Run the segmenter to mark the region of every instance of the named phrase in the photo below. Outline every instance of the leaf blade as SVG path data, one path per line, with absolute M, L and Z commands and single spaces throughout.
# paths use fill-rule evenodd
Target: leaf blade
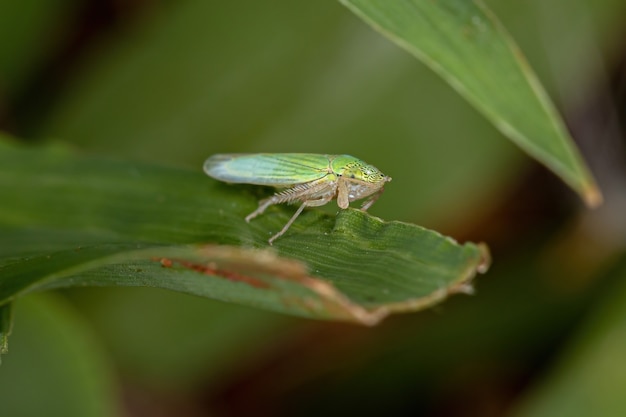
M 435 232 L 407 223 L 383 221 L 358 210 L 343 210 L 335 219 L 318 211 L 307 211 L 275 245 L 277 250 L 268 250 L 266 236 L 283 225 L 290 215 L 288 207 L 274 207 L 261 218 L 248 224 L 242 217 L 256 206 L 256 199 L 245 192 L 251 188 L 230 186 L 214 181 L 199 172 L 76 155 L 60 148 L 38 149 L 15 148 L 2 144 L 0 148 L 0 183 L 9 202 L 0 207 L 0 304 L 35 290 L 82 285 L 153 286 L 265 308 L 306 317 L 343 320 L 372 325 L 392 312 L 413 311 L 432 305 L 452 293 L 466 290 L 476 272 L 484 272 L 488 263 L 487 247 L 468 243 L 461 245 Z
M 378 31 L 422 61 L 445 80 L 474 106 L 503 133 L 527 153 L 550 169 L 579 194 L 591 208 L 602 203 L 602 195 L 551 101 L 515 43 L 493 13 L 480 1 L 464 1 L 460 0 L 436 1 L 403 0 L 391 3 L 378 0 L 339 0 L 347 7 Z
M 7 303 L 0 306 L 0 364 L 1 362 L 1 355 L 8 353 L 8 339 L 11 333 L 13 322 L 13 303 Z

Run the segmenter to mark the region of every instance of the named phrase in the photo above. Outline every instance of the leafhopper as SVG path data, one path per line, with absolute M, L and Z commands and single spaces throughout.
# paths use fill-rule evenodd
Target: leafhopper
M 281 190 L 269 198 L 261 200 L 257 209 L 245 218 L 247 222 L 261 214 L 271 205 L 285 203 L 301 203 L 299 208 L 283 228 L 269 239 L 269 245 L 286 232 L 305 207 L 314 207 L 324 205 L 336 198 L 338 206 L 342 209 L 346 209 L 350 202 L 369 197 L 361 206 L 361 210 L 366 211 L 379 197 L 383 192 L 385 183 L 391 181 L 391 177 L 385 175 L 375 167 L 359 159 L 349 155 L 331 155 L 296 153 L 260 153 L 258 154 L 216 154 L 206 160 L 203 167 L 206 174 L 222 182 L 271 186 Z

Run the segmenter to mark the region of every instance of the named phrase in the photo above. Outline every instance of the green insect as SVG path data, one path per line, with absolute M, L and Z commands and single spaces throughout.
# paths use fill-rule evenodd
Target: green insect
M 259 154 L 216 154 L 206 160 L 203 167 L 206 174 L 218 180 L 230 183 L 252 184 L 284 188 L 272 196 L 259 202 L 259 207 L 245 218 L 247 222 L 264 212 L 267 207 L 276 204 L 301 202 L 301 205 L 283 229 L 269 239 L 270 244 L 286 232 L 305 207 L 322 206 L 336 198 L 340 209 L 346 209 L 350 202 L 368 197 L 360 209 L 365 211 L 376 201 L 383 191 L 385 183 L 392 180 L 375 167 L 349 155 L 330 155 L 295 153 L 276 154 L 272 153 L 261 153 Z

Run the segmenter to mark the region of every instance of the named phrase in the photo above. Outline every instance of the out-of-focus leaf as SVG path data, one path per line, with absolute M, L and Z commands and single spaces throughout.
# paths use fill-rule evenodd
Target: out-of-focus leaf
M 74 0 L 24 0 L 20 1 L 0 0 L 0 65 L 0 92 L 15 93 L 36 70 L 41 63 L 50 56 L 64 39 L 66 22 L 73 17 L 75 7 L 78 2 Z
M 619 50 L 619 43 L 622 37 L 623 17 L 626 12 L 626 3 L 621 0 L 555 0 L 548 2 L 541 0 L 519 0 L 503 2 L 496 0 L 486 0 L 487 5 L 499 18 L 532 63 L 533 70 L 537 72 L 543 85 L 549 93 L 572 118 L 571 122 L 576 126 L 577 110 L 592 96 L 597 93 L 598 83 L 603 83 L 607 74 L 607 63 L 613 62 Z
M 557 368 L 548 377 L 544 383 L 531 390 L 531 394 L 512 415 L 518 417 L 544 417 L 560 415 L 574 417 L 594 415 L 603 416 L 620 416 L 626 414 L 626 397 L 623 392 L 626 385 L 626 363 L 623 356 L 626 351 L 626 268 L 623 266 L 614 272 L 618 285 L 603 301 L 599 308 L 589 319 L 586 325 L 569 350 L 561 357 Z
M 15 302 L 15 330 L 12 335 L 10 352 L 5 356 L 0 372 L 0 416 L 37 417 L 109 417 L 118 415 L 115 385 L 107 360 L 94 340 L 89 328 L 62 299 L 48 294 L 34 294 Z
M 8 353 L 8 338 L 10 335 L 12 327 L 12 317 L 13 303 L 6 303 L 0 307 L 0 363 L 1 361 L 1 355 Z
M 528 153 L 551 169 L 580 194 L 590 207 L 601 203 L 601 194 L 556 111 L 536 77 L 512 40 L 496 18 L 481 1 L 452 0 L 438 1 L 404 0 L 392 2 L 380 0 L 339 0 L 376 29 L 428 65 L 485 115 L 495 126 Z
M 335 218 L 313 210 L 301 216 L 288 232 L 269 249 L 266 239 L 287 221 L 292 212 L 287 207 L 273 207 L 249 225 L 242 218 L 256 207 L 256 199 L 244 187 L 230 186 L 212 180 L 199 172 L 76 156 L 62 149 L 31 149 L 15 148 L 3 143 L 0 152 L 0 183 L 5 199 L 0 209 L 0 305 L 32 290 L 81 285 L 154 286 L 309 317 L 343 320 L 373 325 L 392 312 L 419 310 L 442 300 L 451 293 L 470 291 L 473 275 L 488 268 L 488 254 L 485 246 L 468 243 L 461 245 L 435 232 L 413 225 L 397 222 L 386 222 L 357 210 L 344 210 Z
M 174 389 L 181 392 L 186 390 L 219 386 L 223 383 L 223 376 L 232 373 L 234 369 L 240 369 L 243 358 L 258 357 L 259 352 L 267 352 L 292 336 L 293 326 L 300 328 L 297 319 L 235 304 L 223 303 L 176 292 L 152 288 L 130 288 L 126 287 L 104 288 L 93 288 L 68 289 L 64 292 L 90 322 L 115 362 L 121 374 L 136 383 L 161 390 Z M 177 343 L 163 343 L 163 329 L 167 329 L 168 339 Z

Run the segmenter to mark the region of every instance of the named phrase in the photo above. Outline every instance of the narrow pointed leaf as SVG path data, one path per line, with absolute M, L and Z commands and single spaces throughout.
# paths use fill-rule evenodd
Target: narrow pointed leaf
M 192 171 L 75 155 L 63 148 L 25 149 L 1 143 L 0 148 L 0 183 L 5 199 L 0 209 L 0 305 L 31 291 L 70 286 L 152 286 L 308 317 L 350 321 L 372 326 L 391 312 L 419 310 L 442 300 L 450 293 L 470 291 L 474 273 L 486 270 L 489 261 L 486 247 L 469 243 L 461 245 L 437 233 L 411 224 L 384 221 L 357 210 L 344 210 L 336 217 L 313 210 L 304 213 L 286 234 L 269 247 L 266 239 L 286 222 L 294 210 L 289 207 L 274 207 L 248 225 L 243 217 L 254 209 L 261 188 L 228 185 L 214 181 L 199 170 Z
M 556 110 L 516 45 L 491 11 L 479 0 L 449 0 L 435 1 L 413 0 L 339 0 L 357 15 L 394 42 L 418 58 L 436 72 L 480 111 L 503 133 L 529 154 L 552 170 L 581 195 L 588 205 L 595 206 L 601 203 L 602 196 Z
M 8 337 L 10 336 L 12 325 L 12 311 L 13 303 L 7 303 L 0 306 L 0 364 L 1 362 L 1 355 L 8 353 Z
M 15 333 L 11 337 L 11 348 L 0 369 L 0 416 L 41 417 L 109 417 L 122 415 L 113 367 L 89 323 L 62 297 L 51 294 L 34 294 L 15 302 Z
M 578 332 L 565 347 L 563 354 L 558 356 L 553 367 L 539 383 L 534 384 L 518 405 L 509 415 L 513 417 L 544 417 L 557 416 L 582 417 L 591 415 L 606 416 L 621 416 L 626 414 L 626 397 L 623 390 L 626 385 L 626 363 L 623 359 L 626 348 L 626 264 L 623 254 L 620 263 L 603 281 L 610 280 L 614 283 L 596 305 L 594 309 L 589 309 L 590 313 Z

